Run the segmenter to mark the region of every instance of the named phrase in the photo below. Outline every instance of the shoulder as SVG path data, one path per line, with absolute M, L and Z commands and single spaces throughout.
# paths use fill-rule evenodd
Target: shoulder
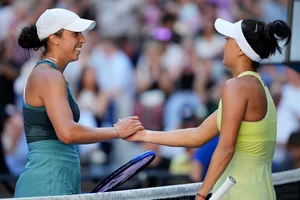
M 47 87 L 50 83 L 54 85 L 59 84 L 65 84 L 65 80 L 63 74 L 59 71 L 53 68 L 47 64 L 43 63 L 36 67 L 32 72 L 30 78 L 32 82 L 39 85 L 40 86 L 45 86 Z M 44 89 L 46 89 L 45 87 Z
M 249 80 L 246 79 L 248 78 L 242 77 L 239 78 L 235 77 L 226 81 L 224 85 L 224 92 L 229 93 L 233 93 L 238 94 L 245 93 L 245 89 L 246 91 L 249 87 Z
M 232 102 L 234 101 L 238 101 L 239 102 L 244 99 L 244 100 L 248 100 L 255 90 L 255 87 L 253 86 L 257 85 L 252 82 L 257 80 L 253 80 L 253 77 L 248 76 L 244 76 L 242 77 L 235 77 L 230 79 L 225 82 L 222 94 L 222 98 L 223 100 L 226 99 Z

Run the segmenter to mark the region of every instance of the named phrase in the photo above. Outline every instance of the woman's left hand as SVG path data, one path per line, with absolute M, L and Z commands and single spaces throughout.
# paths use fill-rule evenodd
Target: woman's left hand
M 119 133 L 119 138 L 125 138 L 133 134 L 138 131 L 143 130 L 144 130 L 144 128 L 140 121 L 138 116 L 133 116 L 122 119 L 118 119 L 120 120 L 115 124 L 113 125 L 118 129 Z

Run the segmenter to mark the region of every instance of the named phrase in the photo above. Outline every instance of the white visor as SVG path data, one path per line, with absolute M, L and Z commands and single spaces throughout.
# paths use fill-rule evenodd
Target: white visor
M 262 60 L 258 54 L 253 50 L 245 38 L 243 33 L 242 30 L 242 20 L 239 21 L 235 23 L 231 23 L 225 20 L 218 18 L 215 22 L 215 24 L 214 25 L 216 30 L 221 34 L 229 37 L 235 39 L 238 45 L 241 49 L 252 61 L 259 62 Z
M 86 30 L 90 30 L 94 28 L 96 24 L 96 22 L 92 20 L 83 19 L 81 18 L 76 14 L 75 13 L 68 10 L 59 8 L 54 8 L 56 9 L 49 9 L 44 12 L 39 18 L 36 23 L 37 33 L 40 40 L 41 41 L 46 38 L 62 29 L 64 29 L 75 32 L 82 32 Z

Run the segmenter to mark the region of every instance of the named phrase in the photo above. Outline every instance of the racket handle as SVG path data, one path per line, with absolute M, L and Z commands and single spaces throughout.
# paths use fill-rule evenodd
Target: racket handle
M 211 200 L 219 200 L 228 192 L 230 188 L 236 184 L 236 182 L 234 178 L 230 176 L 229 176 L 221 186 L 212 196 L 210 199 Z

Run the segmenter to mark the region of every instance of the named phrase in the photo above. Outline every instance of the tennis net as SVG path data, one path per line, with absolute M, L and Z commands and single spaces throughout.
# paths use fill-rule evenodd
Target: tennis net
M 112 192 L 101 193 L 87 194 L 75 195 L 53 196 L 48 197 L 28 198 L 18 198 L 18 200 L 33 200 L 37 199 L 46 200 L 106 200 L 114 200 L 118 199 L 127 200 L 194 200 L 195 195 L 201 184 L 202 183 L 192 183 L 188 184 L 183 184 L 177 185 L 156 187 L 140 189 L 118 191 Z M 277 200 L 300 200 L 300 167 L 298 169 L 275 173 L 272 174 L 273 178 L 274 187 L 276 192 Z

